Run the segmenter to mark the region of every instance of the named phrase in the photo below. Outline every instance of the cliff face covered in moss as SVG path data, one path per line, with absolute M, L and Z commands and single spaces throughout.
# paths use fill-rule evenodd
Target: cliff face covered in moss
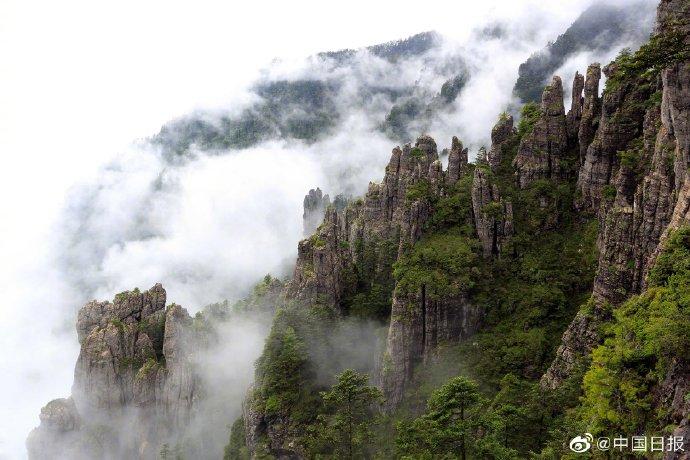
M 91 302 L 81 309 L 77 326 L 81 348 L 72 397 L 50 402 L 41 412 L 41 425 L 31 433 L 27 444 L 33 459 L 59 449 L 77 458 L 151 458 L 171 455 L 207 457 L 204 431 L 189 433 L 184 427 L 201 415 L 210 391 L 196 366 L 217 338 L 216 326 L 245 314 L 271 314 L 271 325 L 240 415 L 231 427 L 224 458 L 527 458 L 561 458 L 571 437 L 586 432 L 601 435 L 651 433 L 690 436 L 690 365 L 687 361 L 690 265 L 690 113 L 690 5 L 685 0 L 661 0 L 655 33 L 636 53 L 625 52 L 609 65 L 591 64 L 584 75 L 574 74 L 569 111 L 565 111 L 563 81 L 556 75 L 543 90 L 540 104 L 527 103 L 518 114 L 501 113 L 491 133 L 491 145 L 469 163 L 469 152 L 456 136 L 444 150 L 428 135 L 393 149 L 381 183 L 371 183 L 364 197 L 331 199 L 317 188 L 304 199 L 304 232 L 292 276 L 284 283 L 267 276 L 248 299 L 230 308 L 217 306 L 192 319 L 179 305 L 165 306 L 165 292 L 159 284 L 145 292 L 124 292 L 110 302 Z M 607 77 L 602 96 L 599 90 L 602 73 Z

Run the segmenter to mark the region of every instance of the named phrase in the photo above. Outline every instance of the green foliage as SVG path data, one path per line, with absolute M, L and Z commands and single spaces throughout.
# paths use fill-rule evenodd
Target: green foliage
M 477 257 L 474 250 L 474 242 L 468 237 L 449 231 L 442 233 L 435 233 L 419 241 L 408 254 L 401 257 L 393 266 L 393 274 L 397 282 L 397 288 L 403 292 L 412 293 L 419 292 L 424 285 L 427 295 L 434 297 L 456 294 L 469 291 L 474 286 L 476 273 L 473 269 L 476 265 Z
M 602 196 L 605 200 L 609 201 L 613 201 L 617 195 L 617 191 L 615 186 L 611 184 L 606 184 L 602 189 Z
M 391 294 L 390 290 L 378 283 L 373 283 L 367 291 L 359 292 L 351 298 L 349 310 L 350 315 L 364 319 L 377 319 L 384 322 L 389 316 L 391 307 Z
M 641 46 L 634 54 L 628 49 L 623 50 L 616 59 L 613 69 L 613 73 L 607 78 L 605 91 L 611 91 L 616 89 L 626 82 L 636 79 L 642 79 L 653 82 L 662 70 L 679 62 L 687 61 L 690 57 L 690 48 L 686 42 L 687 36 L 680 24 L 670 24 L 659 33 L 651 37 L 649 41 Z
M 432 394 L 429 399 L 426 412 L 421 416 L 413 420 L 403 420 L 398 423 L 396 445 L 401 458 L 430 459 L 440 458 L 447 459 L 484 458 L 516 458 L 516 452 L 502 445 L 497 435 L 507 431 L 501 425 L 508 421 L 510 411 L 515 418 L 518 410 L 503 406 L 501 414 L 485 410 L 486 402 L 479 393 L 477 383 L 464 377 L 460 376 L 451 379 Z
M 283 138 L 299 139 L 310 142 L 317 140 L 335 126 L 340 117 L 333 98 L 335 89 L 328 83 L 318 80 L 279 80 L 262 83 L 253 89 L 261 101 L 254 104 L 237 115 L 226 115 L 212 121 L 203 116 L 193 116 L 173 121 L 163 126 L 158 134 L 154 137 L 153 142 L 162 146 L 166 154 L 170 156 L 189 154 L 191 147 L 195 146 L 202 150 L 220 150 L 232 148 L 246 148 L 268 139 Z
M 543 233 L 537 239 L 530 235 L 515 235 L 513 243 L 514 249 L 520 256 L 516 259 L 500 260 L 483 269 L 483 274 L 473 294 L 475 300 L 486 307 L 485 329 L 462 347 L 462 353 L 483 383 L 495 389 L 504 375 L 512 373 L 523 378 L 534 379 L 539 378 L 551 360 L 560 336 L 580 304 L 584 303 L 590 291 L 597 259 L 595 245 L 597 230 L 597 221 L 592 221 L 585 224 L 572 225 L 558 232 Z
M 337 382 L 326 392 L 321 393 L 323 404 L 322 411 L 318 418 L 317 423 L 310 428 L 309 450 L 312 456 L 349 459 L 370 457 L 371 445 L 372 427 L 377 411 L 376 406 L 382 401 L 382 393 L 378 388 L 368 385 L 368 376 L 349 369 L 337 376 Z
M 658 257 L 655 264 L 650 271 L 648 277 L 648 282 L 650 286 L 662 286 L 667 284 L 671 281 L 673 277 L 686 277 L 690 269 L 690 227 L 683 227 L 670 234 L 664 245 L 664 249 Z
M 460 227 L 463 234 L 470 236 L 473 234 L 474 230 L 471 225 L 472 213 L 472 207 L 471 190 L 473 177 L 471 170 L 464 175 L 452 186 L 447 188 L 444 193 L 434 204 L 434 211 L 427 224 L 427 231 L 442 230 L 454 227 Z
M 503 217 L 503 204 L 500 202 L 494 202 L 492 201 L 486 205 L 482 208 L 482 212 L 487 216 L 495 219 L 499 219 Z
M 114 300 L 115 303 L 120 303 L 126 301 L 129 296 L 133 294 L 140 294 L 140 292 L 138 288 L 133 289 L 135 290 L 129 291 L 123 291 L 115 295 Z
M 420 149 L 416 147 L 413 147 L 410 151 L 411 158 L 420 159 L 424 158 L 425 155 L 423 151 Z
M 233 424 L 230 431 L 230 436 L 229 443 L 225 446 L 223 460 L 249 460 L 250 456 L 249 451 L 246 445 L 244 423 L 244 419 L 240 416 Z
M 354 247 L 355 265 L 353 275 L 355 279 L 353 292 L 347 292 L 343 302 L 344 310 L 353 316 L 363 319 L 373 319 L 385 323 L 389 317 L 391 306 L 391 297 L 394 283 L 392 275 L 392 264 L 397 256 L 397 245 L 391 240 L 384 240 L 376 238 L 370 238 L 365 241 L 361 239 L 356 240 Z
M 160 363 L 154 358 L 148 358 L 136 373 L 135 380 L 140 380 L 145 379 L 152 374 L 156 373 L 160 369 L 164 367 L 164 363 Z
M 269 414 L 276 414 L 287 411 L 300 402 L 309 379 L 309 368 L 307 352 L 304 342 L 297 334 L 292 326 L 284 324 L 280 319 L 275 322 L 264 348 L 264 352 L 257 362 L 258 379 L 261 384 L 258 390 L 258 402 L 263 405 L 263 410 Z M 278 315 L 287 313 L 279 311 Z
M 429 200 L 431 196 L 431 187 L 429 182 L 425 179 L 420 179 L 420 180 L 409 186 L 406 191 L 406 201 L 411 202 L 424 199 Z M 422 150 L 416 149 L 417 150 L 421 151 Z
M 444 82 L 441 88 L 440 95 L 443 101 L 448 104 L 453 102 L 467 83 L 467 76 L 464 74 L 460 74 Z
M 534 126 L 541 116 L 541 110 L 540 105 L 534 102 L 529 102 L 522 106 L 520 120 L 518 124 L 518 137 L 521 139 L 533 131 Z
M 266 274 L 254 287 L 250 295 L 236 302 L 230 307 L 225 301 L 225 304 L 214 304 L 207 306 L 204 310 L 209 316 L 227 319 L 228 314 L 245 314 L 250 312 L 254 313 L 271 312 L 275 310 L 279 294 L 283 287 L 283 283 L 269 274 Z
M 654 395 L 653 388 L 664 378 L 672 359 L 685 355 L 690 347 L 690 272 L 688 258 L 690 247 L 690 230 L 686 227 L 675 232 L 668 240 L 657 264 L 650 273 L 651 287 L 641 295 L 631 298 L 614 312 L 614 322 L 607 328 L 605 342 L 593 352 L 593 361 L 583 380 L 584 397 L 581 404 L 570 416 L 593 434 L 617 432 L 631 433 L 644 432 L 659 432 L 664 429 L 663 414 L 655 413 Z
M 616 152 L 621 165 L 622 166 L 632 171 L 638 179 L 641 179 L 647 168 L 644 152 L 643 140 L 641 137 L 629 142 L 627 150 Z
M 164 443 L 161 447 L 158 458 L 162 460 L 183 460 L 182 449 L 180 445 L 178 444 L 175 445 L 174 448 L 170 448 L 169 444 Z
M 116 327 L 122 332 L 124 330 L 125 326 L 125 325 L 121 319 L 113 317 L 113 318 L 110 319 L 110 323 Z
M 394 139 L 405 141 L 410 140 L 410 134 L 408 130 L 409 125 L 420 117 L 423 116 L 427 108 L 425 102 L 417 97 L 412 96 L 394 105 L 386 117 L 380 128 L 390 137 Z M 421 150 L 417 149 L 421 155 Z

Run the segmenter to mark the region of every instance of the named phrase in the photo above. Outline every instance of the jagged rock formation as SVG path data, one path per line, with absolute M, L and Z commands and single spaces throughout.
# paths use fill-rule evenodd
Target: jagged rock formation
M 325 210 L 330 204 L 330 199 L 328 194 L 324 195 L 319 187 L 315 189 L 311 189 L 305 197 L 303 204 L 304 211 L 303 216 L 303 232 L 304 236 L 309 236 L 314 232 L 323 219 Z
M 471 171 L 467 161 L 467 151 L 456 137 L 452 139 L 448 169 L 443 172 L 435 141 L 428 136 L 420 136 L 415 144 L 393 149 L 383 182 L 371 183 L 364 199 L 352 201 L 340 213 L 333 207 L 328 208 L 323 222 L 311 237 L 300 242 L 294 274 L 286 289 L 286 297 L 301 304 L 326 306 L 339 315 L 347 315 L 349 297 L 362 282 L 367 284 L 374 280 L 392 291 L 391 318 L 381 379 L 389 408 L 395 407 L 411 379 L 414 366 L 429 356 L 440 342 L 456 340 L 470 335 L 479 327 L 482 309 L 470 303 L 465 293 L 460 292 L 450 297 L 429 296 L 423 287 L 413 292 L 406 292 L 393 286 L 392 265 L 422 237 L 433 210 L 433 202 Z M 256 446 L 259 439 L 267 435 L 273 453 L 290 456 L 285 452 L 291 436 L 280 430 L 262 414 L 255 411 L 250 400 L 245 406 L 245 426 L 248 446 Z M 366 273 L 357 273 L 363 259 L 368 260 Z M 472 223 L 472 215 L 466 215 L 466 220 Z
M 435 141 L 426 135 L 416 141 L 414 148 L 409 145 L 394 149 L 382 184 L 370 183 L 369 190 L 363 200 L 357 201 L 339 213 L 333 208 L 328 209 L 322 224 L 313 236 L 299 243 L 297 261 L 293 277 L 288 287 L 288 295 L 297 300 L 307 303 L 322 302 L 342 312 L 344 307 L 341 302 L 348 289 L 352 288 L 345 278 L 359 256 L 356 246 L 369 247 L 386 240 L 397 255 L 398 250 L 413 244 L 421 237 L 423 223 L 428 216 L 429 210 L 424 200 L 409 201 L 405 195 L 410 186 L 422 183 L 432 188 L 439 185 L 441 179 L 438 175 L 439 163 Z M 382 259 L 373 271 L 380 271 L 386 264 Z M 390 259 L 391 254 L 381 254 L 385 258 Z
M 487 160 L 492 172 L 496 172 L 501 165 L 504 154 L 503 150 L 516 133 L 514 126 L 514 121 L 511 115 L 504 113 L 499 118 L 499 120 L 493 128 L 491 132 L 491 147 L 487 155 Z
M 513 235 L 513 218 L 512 203 L 503 201 L 500 196 L 498 187 L 490 182 L 487 172 L 480 165 L 475 168 L 471 193 L 474 219 L 477 235 L 481 243 L 484 257 L 499 256 L 503 243 Z
M 455 135 L 452 139 L 450 151 L 448 155 L 448 166 L 446 175 L 446 179 L 449 184 L 454 184 L 467 169 L 468 161 L 468 149 L 463 147 L 462 143 Z
M 587 313 L 580 313 L 566 331 L 553 363 L 542 379 L 542 385 L 552 388 L 559 386 L 571 373 L 577 361 L 599 343 L 599 326 L 604 319 L 601 306 L 608 304 L 616 305 L 644 288 L 646 275 L 668 232 L 690 221 L 688 213 L 688 163 L 690 93 L 687 88 L 690 77 L 690 61 L 676 63 L 662 70 L 660 78 L 647 82 L 645 76 L 633 75 L 605 91 L 598 128 L 591 144 L 587 147 L 585 160 L 578 178 L 579 198 L 575 205 L 580 209 L 598 213 L 600 222 L 599 248 L 600 254 L 593 290 L 594 309 Z M 677 25 L 679 21 L 687 33 L 690 9 L 679 2 L 663 0 L 658 7 L 658 32 L 665 30 L 661 25 L 671 21 Z M 594 108 L 593 86 L 599 77 L 597 68 L 590 67 L 592 86 L 589 92 Z M 589 138 L 591 123 L 579 130 L 581 142 Z M 603 69 L 609 79 L 617 70 L 615 62 Z M 586 88 L 591 78 L 589 69 Z M 660 94 L 660 104 L 655 98 Z
M 52 401 L 41 410 L 41 425 L 32 432 L 27 442 L 30 459 L 63 458 L 61 453 L 72 452 L 71 458 L 153 458 L 157 456 L 160 444 L 189 422 L 199 390 L 198 383 L 190 358 L 195 349 L 192 320 L 183 307 L 172 304 L 166 310 L 166 291 L 158 284 L 145 292 L 129 291 L 117 295 L 113 302 L 89 302 L 78 312 L 77 331 L 81 349 L 75 370 L 75 378 L 71 398 Z
M 541 116 L 535 124 L 532 131 L 521 140 L 517 156 L 512 160 L 518 184 L 522 188 L 539 179 L 562 179 L 566 177 L 567 171 L 563 163 L 566 159 L 568 144 L 568 127 L 564 109 L 562 81 L 559 77 L 555 76 L 550 85 L 546 87 L 543 93 L 541 105 Z
M 598 125 L 601 112 L 601 100 L 599 96 L 599 83 L 601 76 L 601 71 L 600 64 L 595 63 L 588 66 L 584 88 L 584 96 L 577 136 L 580 154 L 580 166 L 584 163 L 588 147 L 593 141 Z
M 566 117 L 567 121 L 567 130 L 569 142 L 571 145 L 578 141 L 578 133 L 582 117 L 584 106 L 584 99 L 582 94 L 585 84 L 584 77 L 576 71 L 572 87 L 571 102 L 571 107 Z

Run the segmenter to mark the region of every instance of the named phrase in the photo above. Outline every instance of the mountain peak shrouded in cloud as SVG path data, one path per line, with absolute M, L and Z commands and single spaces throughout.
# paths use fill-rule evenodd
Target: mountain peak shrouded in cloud
M 517 97 L 524 102 L 538 102 L 544 85 L 553 73 L 557 71 L 567 60 L 577 53 L 592 52 L 603 54 L 619 48 L 623 45 L 636 47 L 647 39 L 652 28 L 654 5 L 647 1 L 635 1 L 628 3 L 614 2 L 610 3 L 602 2 L 595 3 L 585 10 L 567 30 L 544 48 L 531 56 L 527 61 L 520 65 L 519 76 L 514 88 Z
M 419 33 L 408 38 L 362 48 L 317 53 L 284 75 L 277 69 L 266 69 L 263 77 L 252 86 L 250 99 L 255 101 L 237 113 L 223 112 L 192 114 L 167 123 L 152 140 L 163 148 L 165 153 L 174 156 L 183 155 L 194 149 L 219 152 L 250 147 L 269 140 L 283 139 L 313 143 L 333 135 L 353 113 L 359 113 L 372 130 L 381 131 L 394 142 L 408 142 L 421 132 L 427 132 L 452 119 L 458 108 L 457 101 L 471 78 L 488 78 L 480 65 L 482 59 L 496 60 L 496 54 L 483 56 L 478 47 L 504 43 L 503 50 L 520 37 L 507 23 L 491 23 L 474 29 L 472 43 L 462 46 L 434 31 Z M 515 94 L 524 101 L 538 100 L 542 87 L 554 72 L 576 54 L 586 52 L 598 57 L 607 57 L 624 46 L 636 47 L 651 31 L 652 4 L 648 1 L 637 1 L 632 8 L 619 4 L 595 3 L 582 13 L 570 27 L 555 40 L 519 66 Z
M 407 38 L 383 43 L 366 47 L 367 51 L 376 56 L 392 61 L 402 58 L 420 55 L 439 44 L 443 37 L 435 31 L 426 31 Z M 344 62 L 356 55 L 357 50 L 351 49 L 346 49 L 342 50 L 322 52 L 318 54 L 319 57 L 333 59 L 338 62 Z

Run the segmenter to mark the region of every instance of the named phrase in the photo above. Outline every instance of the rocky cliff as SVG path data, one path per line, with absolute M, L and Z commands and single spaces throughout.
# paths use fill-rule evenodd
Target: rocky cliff
M 182 307 L 173 304 L 166 307 L 166 291 L 158 284 L 145 292 L 131 291 L 118 294 L 112 302 L 89 302 L 78 312 L 77 331 L 81 349 L 76 366 L 71 398 L 53 400 L 41 410 L 41 425 L 32 432 L 27 442 L 30 458 L 62 458 L 69 451 L 69 458 L 155 458 L 162 443 L 171 440 L 189 421 L 200 389 L 190 356 L 198 347 L 198 336 L 192 326 L 192 319 Z
M 607 305 L 618 305 L 631 294 L 640 292 L 645 287 L 645 277 L 666 234 L 688 222 L 687 206 L 688 134 L 688 106 L 690 102 L 688 87 L 690 62 L 687 57 L 653 73 L 641 74 L 622 71 L 627 61 L 620 59 L 603 69 L 609 80 L 603 98 L 598 123 L 594 124 L 598 102 L 593 90 L 598 85 L 599 73 L 595 65 L 588 69 L 582 122 L 579 129 L 580 152 L 586 152 L 577 183 L 579 195 L 575 203 L 577 209 L 597 213 L 600 223 L 599 245 L 600 257 L 593 288 L 594 308 L 579 314 L 566 332 L 553 364 L 541 382 L 548 387 L 557 387 L 570 372 L 577 361 L 577 357 L 586 356 L 599 341 L 598 325 L 606 318 Z M 661 35 L 676 31 L 687 37 L 687 24 L 690 19 L 689 7 L 678 2 L 663 1 L 659 4 L 657 33 Z M 597 125 L 596 133 L 591 138 L 591 128 Z

